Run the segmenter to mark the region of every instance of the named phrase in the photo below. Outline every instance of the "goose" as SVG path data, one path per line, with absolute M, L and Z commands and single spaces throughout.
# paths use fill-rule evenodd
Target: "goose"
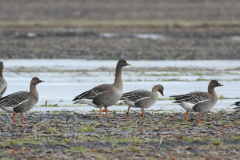
M 141 108 L 142 112 L 142 118 L 144 118 L 144 109 L 147 108 L 151 107 L 158 99 L 158 95 L 157 91 L 159 92 L 164 96 L 163 92 L 164 88 L 163 86 L 159 84 L 160 85 L 155 85 L 152 89 L 152 91 L 142 90 L 135 90 L 130 92 L 124 93 L 120 100 L 122 100 L 129 106 L 128 109 L 126 117 L 128 117 L 129 113 L 130 107 L 137 108 Z
M 186 110 L 187 110 L 185 115 L 184 117 L 184 121 L 187 121 L 187 118 L 188 112 L 199 112 L 199 117 L 198 122 L 201 122 L 201 114 L 207 112 L 211 110 L 216 103 L 218 99 L 217 95 L 214 89 L 214 88 L 220 86 L 224 86 L 221 84 L 216 80 L 212 80 L 209 84 L 208 88 L 208 92 L 201 92 L 197 91 L 195 92 L 191 92 L 187 94 L 179 95 L 173 95 L 169 97 L 174 97 L 176 101 L 172 102 L 174 103 L 178 103 Z
M 240 111 L 240 101 L 238 102 L 233 103 L 235 104 L 229 105 L 231 106 L 235 105 L 239 107 L 237 107 L 233 108 L 238 111 Z
M 115 78 L 115 80 L 113 84 L 103 84 L 95 87 L 76 96 L 73 100 L 74 102 L 75 100 L 74 104 L 86 104 L 100 109 L 99 117 L 102 117 L 102 107 L 105 107 L 106 117 L 109 117 L 107 107 L 115 104 L 121 97 L 123 93 L 123 85 L 121 73 L 122 67 L 129 65 L 125 60 L 119 60 L 116 67 Z
M 0 100 L 2 96 L 5 92 L 7 88 L 7 83 L 3 76 L 3 70 L 4 66 L 2 61 L 0 61 Z
M 22 121 L 23 122 L 25 122 L 23 113 L 32 109 L 34 105 L 38 102 L 39 96 L 36 87 L 37 84 L 42 82 L 44 82 L 37 77 L 33 77 L 30 83 L 30 92 L 25 91 L 21 91 L 13 93 L 1 98 L 0 101 L 0 108 L 5 111 L 12 113 L 13 113 L 13 122 L 16 122 L 15 118 L 15 114 L 17 113 L 21 113 Z

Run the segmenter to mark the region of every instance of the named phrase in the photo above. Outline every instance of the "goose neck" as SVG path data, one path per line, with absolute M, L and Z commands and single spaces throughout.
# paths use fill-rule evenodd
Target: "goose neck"
M 122 67 L 118 65 L 117 65 L 115 73 L 115 78 L 114 85 L 120 87 L 124 86 L 123 85 L 122 81 L 122 77 L 121 73 Z
M 30 88 L 30 93 L 38 95 L 37 88 L 36 90 L 36 85 L 32 85 L 31 83 Z
M 212 94 L 216 99 L 217 95 L 213 87 L 209 87 L 208 89 L 208 93 Z
M 0 77 L 3 77 L 3 68 L 1 68 L 0 71 Z

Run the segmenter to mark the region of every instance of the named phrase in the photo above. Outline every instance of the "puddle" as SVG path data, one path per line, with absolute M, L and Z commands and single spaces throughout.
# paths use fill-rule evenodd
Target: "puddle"
M 134 36 L 137 38 L 143 39 L 147 39 L 160 40 L 165 40 L 166 38 L 164 35 L 160 34 L 135 34 Z
M 160 34 L 125 34 L 109 33 L 100 33 L 100 37 L 107 38 L 132 38 L 146 39 L 159 40 L 166 40 L 166 37 L 164 35 Z
M 229 38 L 236 41 L 240 41 L 240 36 L 232 36 Z

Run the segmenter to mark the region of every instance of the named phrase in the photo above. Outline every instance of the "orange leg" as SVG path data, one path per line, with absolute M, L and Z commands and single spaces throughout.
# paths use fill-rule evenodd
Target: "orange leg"
M 106 116 L 107 117 L 109 117 L 107 108 L 105 108 Z
M 100 108 L 99 117 L 103 118 L 102 117 L 102 108 Z
M 15 113 L 13 113 L 13 122 L 16 122 L 15 117 Z
M 21 113 L 22 122 L 26 122 L 24 120 L 24 115 Z
M 144 119 L 144 110 L 142 110 L 142 119 Z
M 127 118 L 129 115 L 129 113 L 130 107 L 129 105 L 128 110 L 126 116 Z
M 201 122 L 201 114 L 199 114 L 199 117 L 198 122 Z
M 188 111 L 186 111 L 184 118 L 185 123 L 187 120 Z

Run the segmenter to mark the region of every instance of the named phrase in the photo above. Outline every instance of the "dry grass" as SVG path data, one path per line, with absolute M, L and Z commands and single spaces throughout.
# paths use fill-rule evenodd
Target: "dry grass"
M 212 27 L 221 26 L 240 26 L 240 21 L 157 21 L 149 20 L 151 21 L 143 20 L 137 20 L 129 21 L 131 20 L 115 21 L 109 21 L 101 20 L 103 21 L 85 20 L 74 20 L 66 21 L 68 20 L 58 21 L 45 21 L 43 20 L 33 21 L 27 20 L 29 21 L 0 21 L 0 26 L 4 27 L 9 26 L 27 26 L 25 27 L 34 26 L 55 27 L 60 27 L 58 26 L 67 27 L 85 27 L 89 26 L 98 27 L 172 27 L 170 26 L 177 27 L 189 27 L 210 26 L 214 26 Z

